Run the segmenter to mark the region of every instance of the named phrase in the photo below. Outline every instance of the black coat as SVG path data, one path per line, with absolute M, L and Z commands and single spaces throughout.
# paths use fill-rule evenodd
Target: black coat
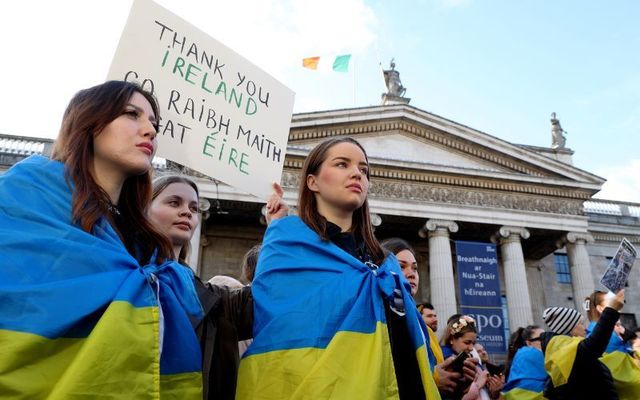
M 252 338 L 253 312 L 253 301 L 250 286 L 237 289 L 231 289 L 224 287 L 205 284 L 196 278 L 196 289 L 205 313 L 205 317 L 196 328 L 201 347 L 203 359 L 203 399 L 235 399 L 239 361 L 238 341 Z
M 608 400 L 615 400 L 619 398 L 614 387 L 612 376 L 610 371 L 599 359 L 607 348 L 614 326 L 619 317 L 619 312 L 607 306 L 603 312 L 591 335 L 580 342 L 578 346 L 574 363 L 567 383 L 558 387 L 554 387 L 550 377 L 547 381 L 544 393 L 545 397 L 550 400 L 589 399 Z M 543 336 L 542 346 L 545 353 L 549 342 L 556 334 L 547 331 Z

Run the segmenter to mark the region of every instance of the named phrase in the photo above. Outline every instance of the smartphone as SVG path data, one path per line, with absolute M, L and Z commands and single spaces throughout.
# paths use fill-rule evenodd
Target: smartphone
M 486 363 L 485 366 L 490 375 L 498 376 L 503 374 L 504 372 L 504 366 L 498 366 L 490 363 Z
M 460 352 L 456 357 L 449 366 L 449 370 L 463 374 L 463 370 L 464 362 L 466 359 L 470 357 L 470 355 L 466 352 Z

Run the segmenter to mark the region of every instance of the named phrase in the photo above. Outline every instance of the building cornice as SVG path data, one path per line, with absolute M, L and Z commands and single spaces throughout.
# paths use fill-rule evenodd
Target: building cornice
M 518 145 L 512 144 L 485 133 L 407 105 L 393 105 L 300 114 L 293 115 L 289 143 L 315 141 L 334 136 L 353 136 L 377 134 L 381 132 L 403 132 L 436 143 L 472 156 L 518 172 L 535 176 L 558 176 L 593 184 L 599 188 L 606 180 L 595 175 Z

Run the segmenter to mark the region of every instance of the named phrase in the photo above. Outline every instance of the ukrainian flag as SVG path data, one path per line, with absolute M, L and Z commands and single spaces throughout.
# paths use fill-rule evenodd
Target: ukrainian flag
M 640 399 L 640 366 L 627 351 L 627 347 L 616 332 L 612 332 L 610 340 L 605 353 L 600 359 L 609 369 L 612 375 L 613 381 L 620 400 L 635 400 Z M 587 330 L 588 337 L 595 328 L 596 322 L 591 322 Z
M 398 391 L 387 330 L 383 298 L 391 297 L 396 289 L 401 291 L 407 313 L 408 330 L 420 369 L 424 390 L 430 400 L 440 398 L 432 376 L 428 352 L 429 343 L 426 328 L 415 306 L 401 273 L 395 257 L 389 257 L 379 269 L 373 270 L 332 243 L 324 241 L 297 217 L 287 217 L 271 223 L 266 233 L 252 289 L 255 303 L 254 322 L 254 341 L 241 361 L 237 393 L 237 399 L 398 399 Z
M 92 236 L 71 222 L 71 191 L 64 175 L 64 164 L 39 156 L 33 156 L 14 166 L 0 178 L 0 397 L 16 399 L 116 399 L 201 398 L 201 360 L 199 346 L 190 321 L 202 318 L 202 309 L 195 293 L 192 271 L 173 262 L 141 266 L 129 254 L 112 228 L 104 219 L 98 222 Z
M 631 355 L 620 351 L 612 351 L 614 352 L 604 354 L 600 359 L 610 370 L 613 378 L 615 388 L 618 394 L 620 400 L 635 400 L 640 399 L 640 367 L 637 362 Z
M 543 352 L 535 348 L 524 346 L 517 351 L 510 368 L 509 376 L 508 380 L 503 389 L 503 395 L 506 400 L 540 400 L 544 398 L 543 395 L 545 383 L 548 376 L 544 367 L 544 356 Z

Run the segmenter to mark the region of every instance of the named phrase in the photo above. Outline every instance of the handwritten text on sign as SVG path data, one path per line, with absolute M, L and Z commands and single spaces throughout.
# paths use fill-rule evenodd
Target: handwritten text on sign
M 135 0 L 108 75 L 108 79 L 136 81 L 155 94 L 160 104 L 160 122 L 158 155 L 225 182 L 230 185 L 264 199 L 271 193 L 271 182 L 280 181 L 285 155 L 294 97 L 293 92 L 241 56 L 185 21 L 150 0 Z

